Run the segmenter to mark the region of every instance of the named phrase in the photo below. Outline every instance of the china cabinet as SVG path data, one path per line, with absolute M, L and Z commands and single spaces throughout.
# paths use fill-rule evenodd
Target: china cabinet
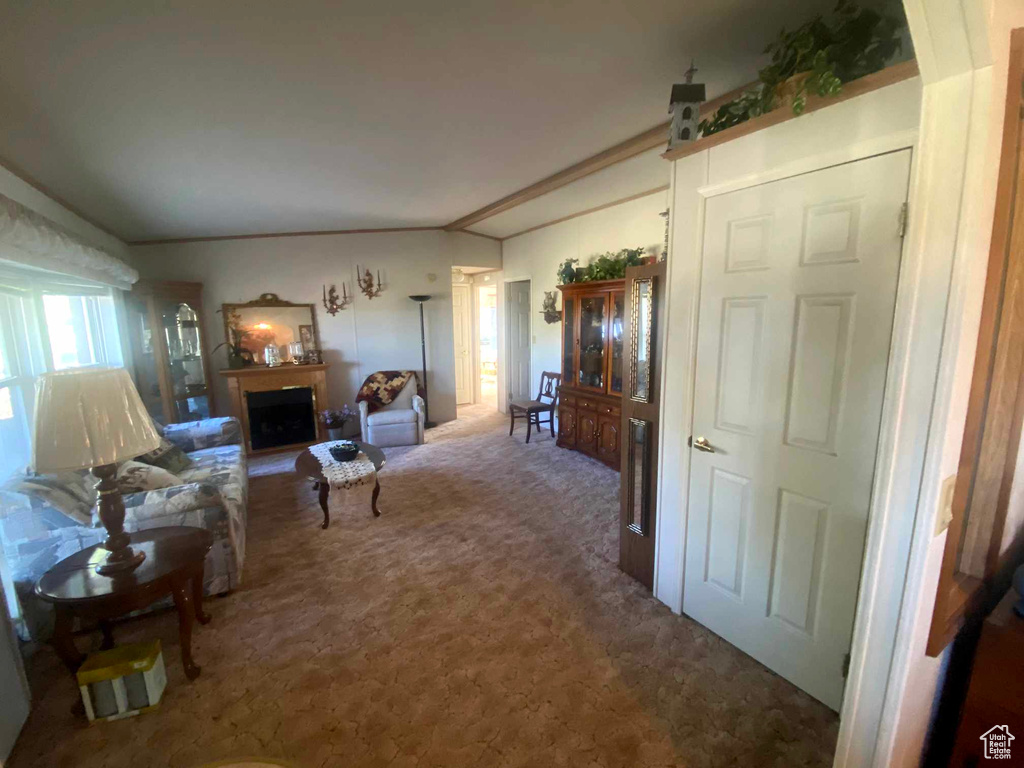
M 621 399 L 623 388 L 625 283 L 622 279 L 569 284 L 558 286 L 563 295 L 562 353 L 562 381 L 559 392 L 557 445 L 582 452 L 616 469 L 620 468 Z
M 209 417 L 213 409 L 213 391 L 210 385 L 208 356 L 209 350 L 202 324 L 202 283 L 140 280 L 125 299 L 133 366 L 136 384 L 147 410 L 155 419 L 164 423 L 176 423 Z

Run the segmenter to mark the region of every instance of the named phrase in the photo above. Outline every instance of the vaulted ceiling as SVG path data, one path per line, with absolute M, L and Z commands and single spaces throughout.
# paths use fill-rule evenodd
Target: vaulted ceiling
M 777 31 L 831 6 L 831 0 L 716 0 L 552 0 L 492 2 L 410 0 L 329 2 L 314 0 L 114 0 L 73 3 L 2 0 L 0 36 L 0 157 L 127 241 L 259 233 L 443 225 L 665 120 L 668 92 L 694 57 L 711 97 L 750 81 L 763 60 L 759 52 Z M 508 227 L 516 228 L 529 218 L 520 214 Z

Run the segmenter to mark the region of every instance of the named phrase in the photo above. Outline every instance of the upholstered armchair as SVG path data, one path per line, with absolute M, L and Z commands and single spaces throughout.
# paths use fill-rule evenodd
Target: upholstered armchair
M 411 377 L 403 389 L 392 402 L 371 414 L 367 402 L 363 401 L 358 402 L 362 437 L 362 441 L 381 447 L 424 444 L 425 412 L 425 404 L 423 398 L 418 395 L 416 379 Z

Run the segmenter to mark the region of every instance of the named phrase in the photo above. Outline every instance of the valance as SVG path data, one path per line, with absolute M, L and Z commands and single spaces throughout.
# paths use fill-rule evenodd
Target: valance
M 85 242 L 55 222 L 0 193 L 0 259 L 22 265 L 79 277 L 126 290 L 140 278 L 138 272 L 117 258 Z

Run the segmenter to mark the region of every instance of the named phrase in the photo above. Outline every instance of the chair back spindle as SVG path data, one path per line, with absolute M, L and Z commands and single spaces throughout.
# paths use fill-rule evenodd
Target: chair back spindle
M 560 384 L 561 374 L 552 372 L 544 371 L 541 376 L 539 392 L 537 398 L 538 401 L 554 404 L 558 396 L 557 388 Z

